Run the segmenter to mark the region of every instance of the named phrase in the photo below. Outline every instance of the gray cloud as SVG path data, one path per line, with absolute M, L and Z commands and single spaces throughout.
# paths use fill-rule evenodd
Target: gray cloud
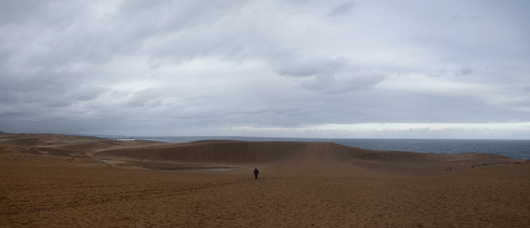
M 276 73 L 283 76 L 304 77 L 313 76 L 328 77 L 332 77 L 342 68 L 348 63 L 348 59 L 341 57 L 335 58 L 310 58 L 305 60 L 301 60 L 295 59 L 281 63 L 281 64 L 276 71 Z
M 488 123 L 529 122 L 530 54 L 530 37 L 527 24 L 529 3 L 523 2 L 482 4 L 478 2 L 410 1 L 380 3 L 371 1 L 346 2 L 336 5 L 323 1 L 297 1 L 275 2 L 251 1 L 137 1 L 1 1 L 0 9 L 0 127 L 12 132 L 101 133 L 148 135 L 203 134 L 247 134 L 243 127 L 285 127 L 291 129 L 332 124 L 393 123 Z M 273 137 L 280 133 L 270 130 L 259 133 Z M 353 9 L 356 17 L 347 17 Z
M 334 17 L 340 15 L 345 14 L 352 10 L 355 5 L 355 3 L 353 2 L 345 2 L 333 8 L 327 15 L 328 16 Z
M 320 90 L 326 94 L 340 94 L 357 91 L 371 89 L 375 85 L 380 82 L 384 80 L 385 76 L 381 75 L 373 75 L 371 76 L 364 76 L 343 80 L 336 80 L 329 86 L 325 87 L 321 87 Z
M 469 68 L 464 68 L 460 70 L 455 72 L 454 75 L 457 76 L 461 76 L 470 75 L 473 71 L 473 69 Z
M 44 1 L 34 0 L 26 1 L 22 3 L 20 1 L 12 0 L 6 0 L 1 2 L 0 3 L 0 23 L 3 25 L 9 24 L 24 23 L 30 22 L 35 17 L 41 17 L 46 15 L 48 4 L 49 6 L 50 1 Z

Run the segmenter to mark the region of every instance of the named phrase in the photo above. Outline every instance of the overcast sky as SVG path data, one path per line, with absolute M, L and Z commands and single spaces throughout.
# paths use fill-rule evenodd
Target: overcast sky
M 496 1 L 401 0 L 397 1 L 322 1 L 300 0 L 268 1 L 173 1 L 169 0 L 151 1 L 89 1 L 1 0 L 0 5 L 0 130 L 12 133 L 117 134 L 133 136 L 253 136 L 288 137 L 375 138 L 447 138 L 530 139 L 530 0 Z

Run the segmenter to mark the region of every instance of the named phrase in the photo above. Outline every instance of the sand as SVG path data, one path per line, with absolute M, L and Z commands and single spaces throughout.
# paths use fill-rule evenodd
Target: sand
M 183 144 L 107 140 L 69 136 L 45 135 L 10 135 L 2 134 L 0 140 L 0 227 L 530 227 L 530 162 L 493 155 L 481 154 L 444 155 L 365 150 L 326 143 L 304 143 L 282 142 L 257 143 L 212 141 Z M 251 170 L 257 166 L 260 170 L 259 180 L 255 180 Z M 215 171 L 215 167 L 233 167 L 228 171 Z M 125 162 L 109 164 L 101 159 Z

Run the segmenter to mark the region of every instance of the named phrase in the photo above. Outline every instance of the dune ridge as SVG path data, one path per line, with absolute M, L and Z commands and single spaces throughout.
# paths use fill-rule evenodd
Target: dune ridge
M 99 138 L 95 137 L 66 135 L 46 134 L 4 134 L 0 134 L 0 145 L 15 147 L 25 149 L 34 149 L 38 148 L 42 150 L 59 150 L 68 151 L 70 154 L 85 155 L 89 156 L 100 151 L 112 149 L 118 149 L 140 147 L 158 145 L 168 145 L 168 143 L 141 140 L 127 141 L 123 141 Z
M 69 160 L 74 166 L 81 163 L 92 164 L 101 164 L 102 160 L 115 165 L 128 162 L 130 167 L 177 171 L 225 167 L 239 168 L 241 172 L 246 172 L 254 167 L 260 167 L 264 172 L 279 174 L 307 174 L 318 175 L 370 177 L 393 175 L 431 175 L 440 171 L 523 162 L 523 160 L 496 155 L 480 153 L 454 154 L 449 155 L 393 151 L 376 151 L 323 142 L 253 142 L 218 140 L 208 140 L 185 143 L 174 144 L 141 140 L 123 141 L 80 136 L 35 134 L 0 134 L 0 145 L 19 154 L 2 155 L 5 161 L 21 161 L 28 162 L 34 161 L 68 164 Z
M 345 174 L 349 172 L 354 172 L 351 168 L 363 169 L 394 174 L 419 175 L 430 175 L 445 169 L 458 169 L 487 164 L 503 164 L 515 162 L 521 162 L 521 160 L 498 155 L 479 153 L 457 154 L 447 155 L 394 151 L 376 151 L 349 147 L 332 143 L 318 142 L 259 142 L 221 141 L 202 141 L 187 143 L 137 148 L 117 149 L 103 151 L 93 154 L 97 158 L 122 158 L 158 161 L 188 162 L 214 164 L 222 164 L 246 166 L 263 166 L 272 171 L 294 173 Z

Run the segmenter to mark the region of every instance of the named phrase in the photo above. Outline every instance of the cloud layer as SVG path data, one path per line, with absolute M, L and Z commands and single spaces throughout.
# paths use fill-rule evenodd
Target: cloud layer
M 356 126 L 386 124 L 452 124 L 452 131 L 468 132 L 457 137 L 529 138 L 530 129 L 505 130 L 506 123 L 523 126 L 530 121 L 530 3 L 523 1 L 500 3 L 496 1 L 426 2 L 351 1 L 337 2 L 315 1 L 76 1 L 19 1 L 9 0 L 0 2 L 0 130 L 8 132 L 37 132 L 140 135 L 223 135 L 313 137 L 364 137 L 348 127 L 331 130 L 325 126 Z M 375 131 L 366 137 L 430 137 L 428 133 L 412 130 L 406 134 Z M 482 128 L 465 128 L 466 124 L 494 124 L 486 137 Z

